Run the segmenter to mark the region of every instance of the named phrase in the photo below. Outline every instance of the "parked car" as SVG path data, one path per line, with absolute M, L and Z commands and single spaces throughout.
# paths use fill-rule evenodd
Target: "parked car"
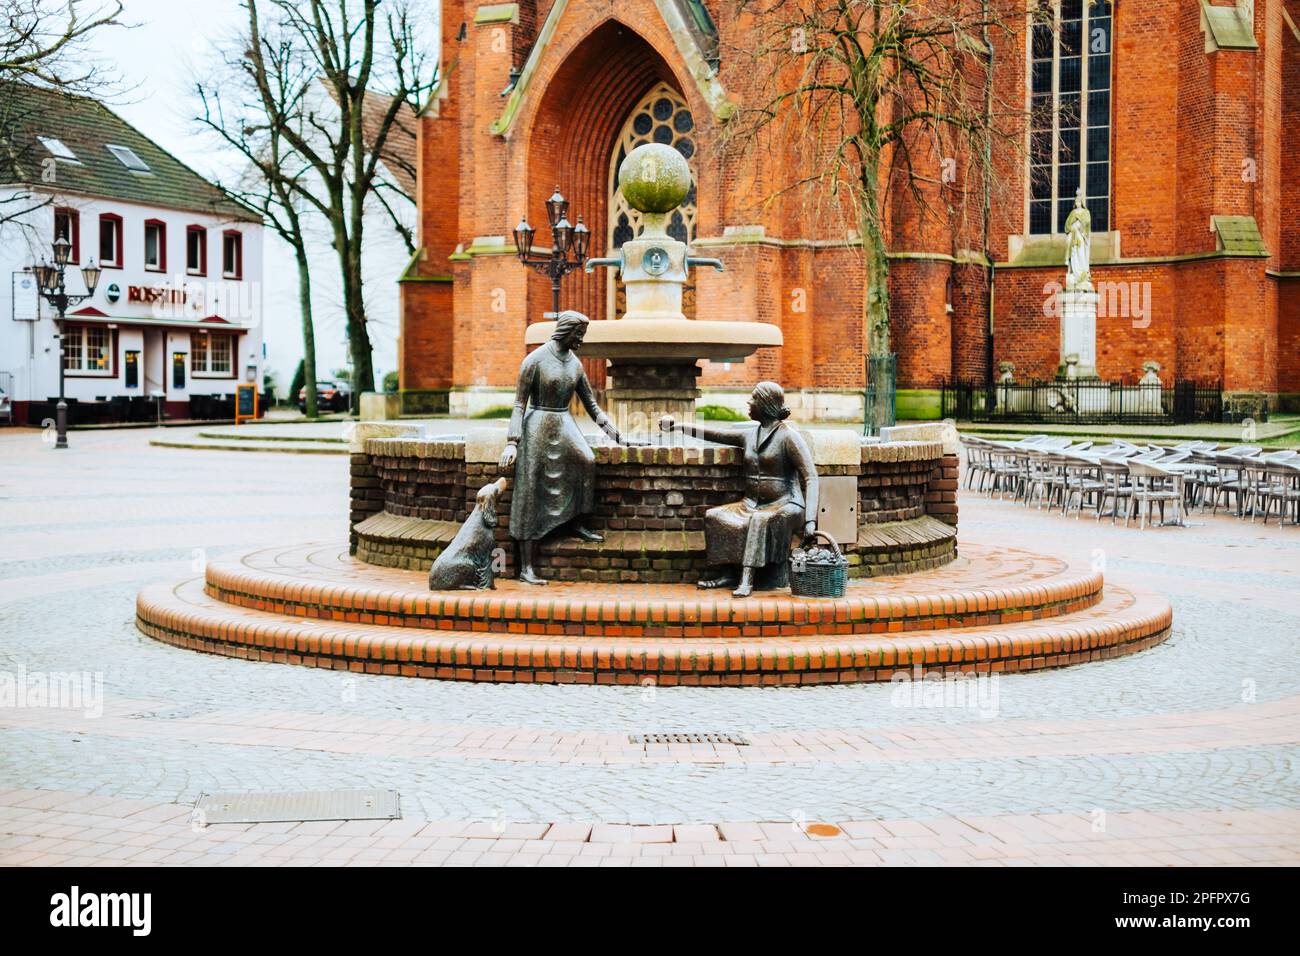
M 337 383 L 329 381 L 317 381 L 317 406 L 318 412 L 337 412 L 348 411 L 351 406 L 351 387 L 345 383 Z M 304 386 L 298 392 L 298 404 L 301 412 L 306 412 L 306 390 Z
M 0 420 L 2 420 L 7 424 L 13 424 L 13 413 L 11 397 L 3 388 L 0 388 Z

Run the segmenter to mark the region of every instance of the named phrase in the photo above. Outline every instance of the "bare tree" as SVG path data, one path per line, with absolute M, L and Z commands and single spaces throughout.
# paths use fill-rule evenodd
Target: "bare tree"
M 87 54 L 87 45 L 92 32 L 122 24 L 119 17 L 124 7 L 119 0 L 0 0 L 0 168 L 15 171 L 19 181 L 29 182 L 39 165 L 33 138 L 18 135 L 18 130 L 28 123 L 20 88 L 27 86 L 73 94 L 102 93 L 105 88 L 115 86 L 116 77 L 105 73 L 104 67 Z M 50 197 L 20 189 L 0 199 L 0 227 L 22 218 L 51 201 Z
M 245 0 L 248 27 L 247 68 L 259 95 L 266 122 L 306 164 L 314 182 L 299 181 L 298 194 L 327 221 L 339 263 L 349 344 L 354 364 L 354 410 L 362 391 L 374 390 L 374 377 L 363 285 L 362 256 L 367 201 L 382 199 L 380 169 L 402 110 L 418 108 L 433 88 L 433 69 L 417 38 L 417 30 L 405 0 L 389 0 L 381 14 L 379 0 Z M 303 66 L 323 85 L 336 108 L 328 112 L 316 109 L 316 101 L 308 92 Z M 365 107 L 368 94 L 372 96 L 370 111 Z M 383 108 L 373 108 L 385 96 Z M 276 74 L 289 70 L 284 80 Z M 294 91 L 288 98 L 280 90 Z
M 315 335 L 312 302 L 311 272 L 304 223 L 311 166 L 286 140 L 281 126 L 269 123 L 243 42 L 220 48 L 218 65 L 212 75 L 195 81 L 200 110 L 195 120 L 225 147 L 233 149 L 245 161 L 241 176 L 234 181 L 217 183 L 228 196 L 256 210 L 293 251 L 298 275 L 298 294 L 304 352 L 304 399 L 308 418 L 318 418 Z M 267 73 L 281 115 L 298 116 L 303 112 L 296 100 L 309 90 L 314 74 L 306 59 L 285 40 L 262 54 L 275 64 Z
M 794 195 L 816 205 L 820 220 L 837 217 L 861 249 L 864 267 L 863 313 L 868 355 L 890 354 L 889 247 L 891 204 L 906 199 L 920 216 L 946 222 L 956 233 L 966 229 L 971 182 L 986 205 L 998 143 L 1014 148 L 1024 129 L 1024 108 L 996 101 L 990 68 L 992 44 L 1024 31 L 1033 0 L 737 0 L 741 16 L 754 25 L 753 42 L 737 51 L 751 68 L 757 88 L 750 101 L 741 105 L 723 140 L 728 149 L 780 146 L 790 157 L 789 174 L 764 197 L 769 202 Z M 965 170 L 961 183 L 945 174 L 945 162 Z

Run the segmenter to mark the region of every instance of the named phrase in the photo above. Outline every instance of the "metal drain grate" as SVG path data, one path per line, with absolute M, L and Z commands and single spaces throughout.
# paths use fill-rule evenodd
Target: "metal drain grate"
M 205 824 L 350 820 L 357 819 L 395 819 L 399 817 L 398 792 L 390 790 L 327 790 L 318 791 L 229 793 L 221 794 L 201 794 L 195 809 L 195 818 Z
M 643 744 L 695 744 L 700 743 L 723 744 L 729 744 L 737 746 L 749 746 L 750 740 L 745 735 L 737 733 L 663 733 L 659 734 L 635 734 L 629 736 L 629 742 Z

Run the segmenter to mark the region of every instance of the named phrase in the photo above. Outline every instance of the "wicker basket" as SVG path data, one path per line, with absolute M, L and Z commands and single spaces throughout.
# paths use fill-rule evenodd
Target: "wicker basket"
M 813 597 L 842 597 L 846 589 L 848 561 L 843 555 L 837 542 L 824 532 L 817 531 L 803 539 L 801 546 L 791 557 L 790 578 L 791 593 L 796 596 Z M 831 562 L 807 560 L 801 552 L 818 539 L 823 540 L 834 554 L 834 558 Z

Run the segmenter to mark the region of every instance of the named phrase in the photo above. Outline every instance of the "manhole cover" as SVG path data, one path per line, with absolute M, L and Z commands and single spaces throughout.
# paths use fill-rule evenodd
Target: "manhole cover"
M 398 792 L 390 790 L 329 790 L 323 791 L 268 792 L 201 794 L 195 809 L 195 819 L 203 824 L 318 821 L 365 819 L 395 819 L 399 817 Z
M 749 739 L 742 734 L 734 733 L 668 733 L 664 734 L 639 734 L 629 735 L 630 742 L 644 744 L 694 744 L 698 743 L 729 744 L 739 746 L 746 746 L 750 744 Z

